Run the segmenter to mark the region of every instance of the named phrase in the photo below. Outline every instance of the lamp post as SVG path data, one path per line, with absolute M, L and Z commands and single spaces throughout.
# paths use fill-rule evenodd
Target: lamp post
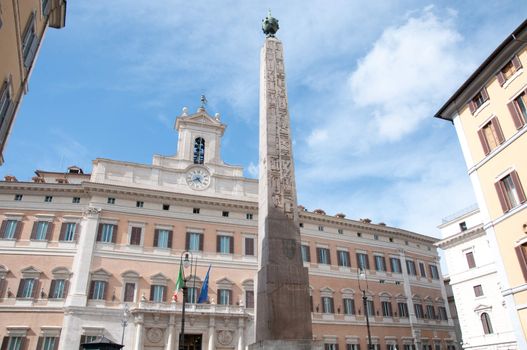
M 192 264 L 195 263 L 191 253 L 187 251 L 184 251 L 181 256 L 181 260 L 183 264 L 184 269 L 183 270 L 183 283 L 182 288 L 183 292 L 182 309 L 182 321 L 180 337 L 179 348 L 180 350 L 184 350 L 185 332 L 185 308 L 187 297 L 188 288 L 187 285 L 187 276 L 185 276 L 185 270 L 190 267 L 192 273 Z
M 123 313 L 121 321 L 121 324 L 123 328 L 122 333 L 121 346 L 122 344 L 124 348 L 124 338 L 125 330 L 128 324 L 129 310 L 128 306 L 129 305 L 125 304 Z
M 368 338 L 368 348 L 369 350 L 373 350 L 373 346 L 372 345 L 370 328 L 368 311 L 367 306 L 367 301 L 366 290 L 368 289 L 368 285 L 366 271 L 363 267 L 358 270 L 358 279 L 359 289 L 362 293 L 363 305 L 364 313 L 366 317 L 366 322 Z M 365 278 L 365 285 L 366 285 L 365 289 L 361 289 L 361 284 L 360 282 L 361 278 Z

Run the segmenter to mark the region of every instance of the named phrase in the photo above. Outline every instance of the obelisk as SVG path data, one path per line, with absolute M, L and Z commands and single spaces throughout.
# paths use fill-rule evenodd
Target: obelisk
M 263 22 L 263 31 L 267 36 L 261 52 L 260 73 L 260 107 L 259 216 L 258 230 L 259 240 L 259 268 L 257 280 L 256 322 L 255 331 L 256 342 L 250 346 L 250 350 L 259 349 L 300 349 L 304 350 L 318 348 L 313 346 L 309 290 L 308 271 L 303 265 L 301 254 L 300 236 L 291 137 L 290 121 L 287 98 L 282 44 L 274 35 L 278 29 L 278 21 L 269 14 Z

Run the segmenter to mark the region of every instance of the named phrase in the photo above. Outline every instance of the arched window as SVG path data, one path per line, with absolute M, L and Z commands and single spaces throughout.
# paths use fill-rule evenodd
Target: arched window
M 194 148 L 194 155 L 193 160 L 194 158 L 194 164 L 202 164 L 204 163 L 205 145 L 205 141 L 202 137 L 198 137 L 195 139 Z
M 486 313 L 482 313 L 480 319 L 481 317 L 481 321 L 483 328 L 485 334 L 492 334 L 493 332 L 493 331 L 489 315 Z

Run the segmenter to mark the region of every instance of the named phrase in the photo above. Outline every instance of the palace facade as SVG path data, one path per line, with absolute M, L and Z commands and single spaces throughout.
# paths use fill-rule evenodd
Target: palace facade
M 125 349 L 145 350 L 178 349 L 182 315 L 182 295 L 173 296 L 183 252 L 188 251 L 196 262 L 195 269 L 186 271 L 189 290 L 185 312 L 185 349 L 244 349 L 254 341 L 255 278 L 257 269 L 258 180 L 243 177 L 243 168 L 226 164 L 221 157 L 221 141 L 226 127 L 218 114 L 212 116 L 201 106 L 195 114 L 184 108 L 175 125 L 178 136 L 177 154 L 173 156 L 154 155 L 152 164 L 141 164 L 105 159 L 95 159 L 90 175 L 74 165 L 64 173 L 38 170 L 31 181 L 20 181 L 9 175 L 0 185 L 0 331 L 3 349 L 77 349 L 81 343 L 93 341 L 103 336 L 118 344 L 124 339 Z M 301 253 L 309 274 L 314 338 L 324 341 L 326 349 L 367 350 L 366 313 L 371 326 L 371 338 L 375 349 L 434 350 L 456 348 L 456 340 L 440 270 L 435 238 L 363 219 L 351 221 L 342 214 L 329 215 L 320 209 L 310 211 L 300 206 Z M 197 304 L 196 299 L 210 265 L 208 302 Z M 359 279 L 358 268 L 365 268 L 366 278 Z

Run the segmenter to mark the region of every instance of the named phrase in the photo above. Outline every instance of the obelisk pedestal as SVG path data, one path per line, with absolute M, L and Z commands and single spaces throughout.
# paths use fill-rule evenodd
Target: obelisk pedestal
M 322 349 L 322 344 L 313 342 L 308 271 L 303 265 L 301 255 L 300 236 L 290 126 L 285 78 L 282 43 L 273 36 L 278 29 L 278 21 L 269 15 L 264 21 L 263 29 L 267 36 L 261 52 L 260 81 L 260 142 L 259 217 L 259 267 L 257 283 L 255 343 L 248 347 L 252 350 L 282 349 L 301 350 Z

